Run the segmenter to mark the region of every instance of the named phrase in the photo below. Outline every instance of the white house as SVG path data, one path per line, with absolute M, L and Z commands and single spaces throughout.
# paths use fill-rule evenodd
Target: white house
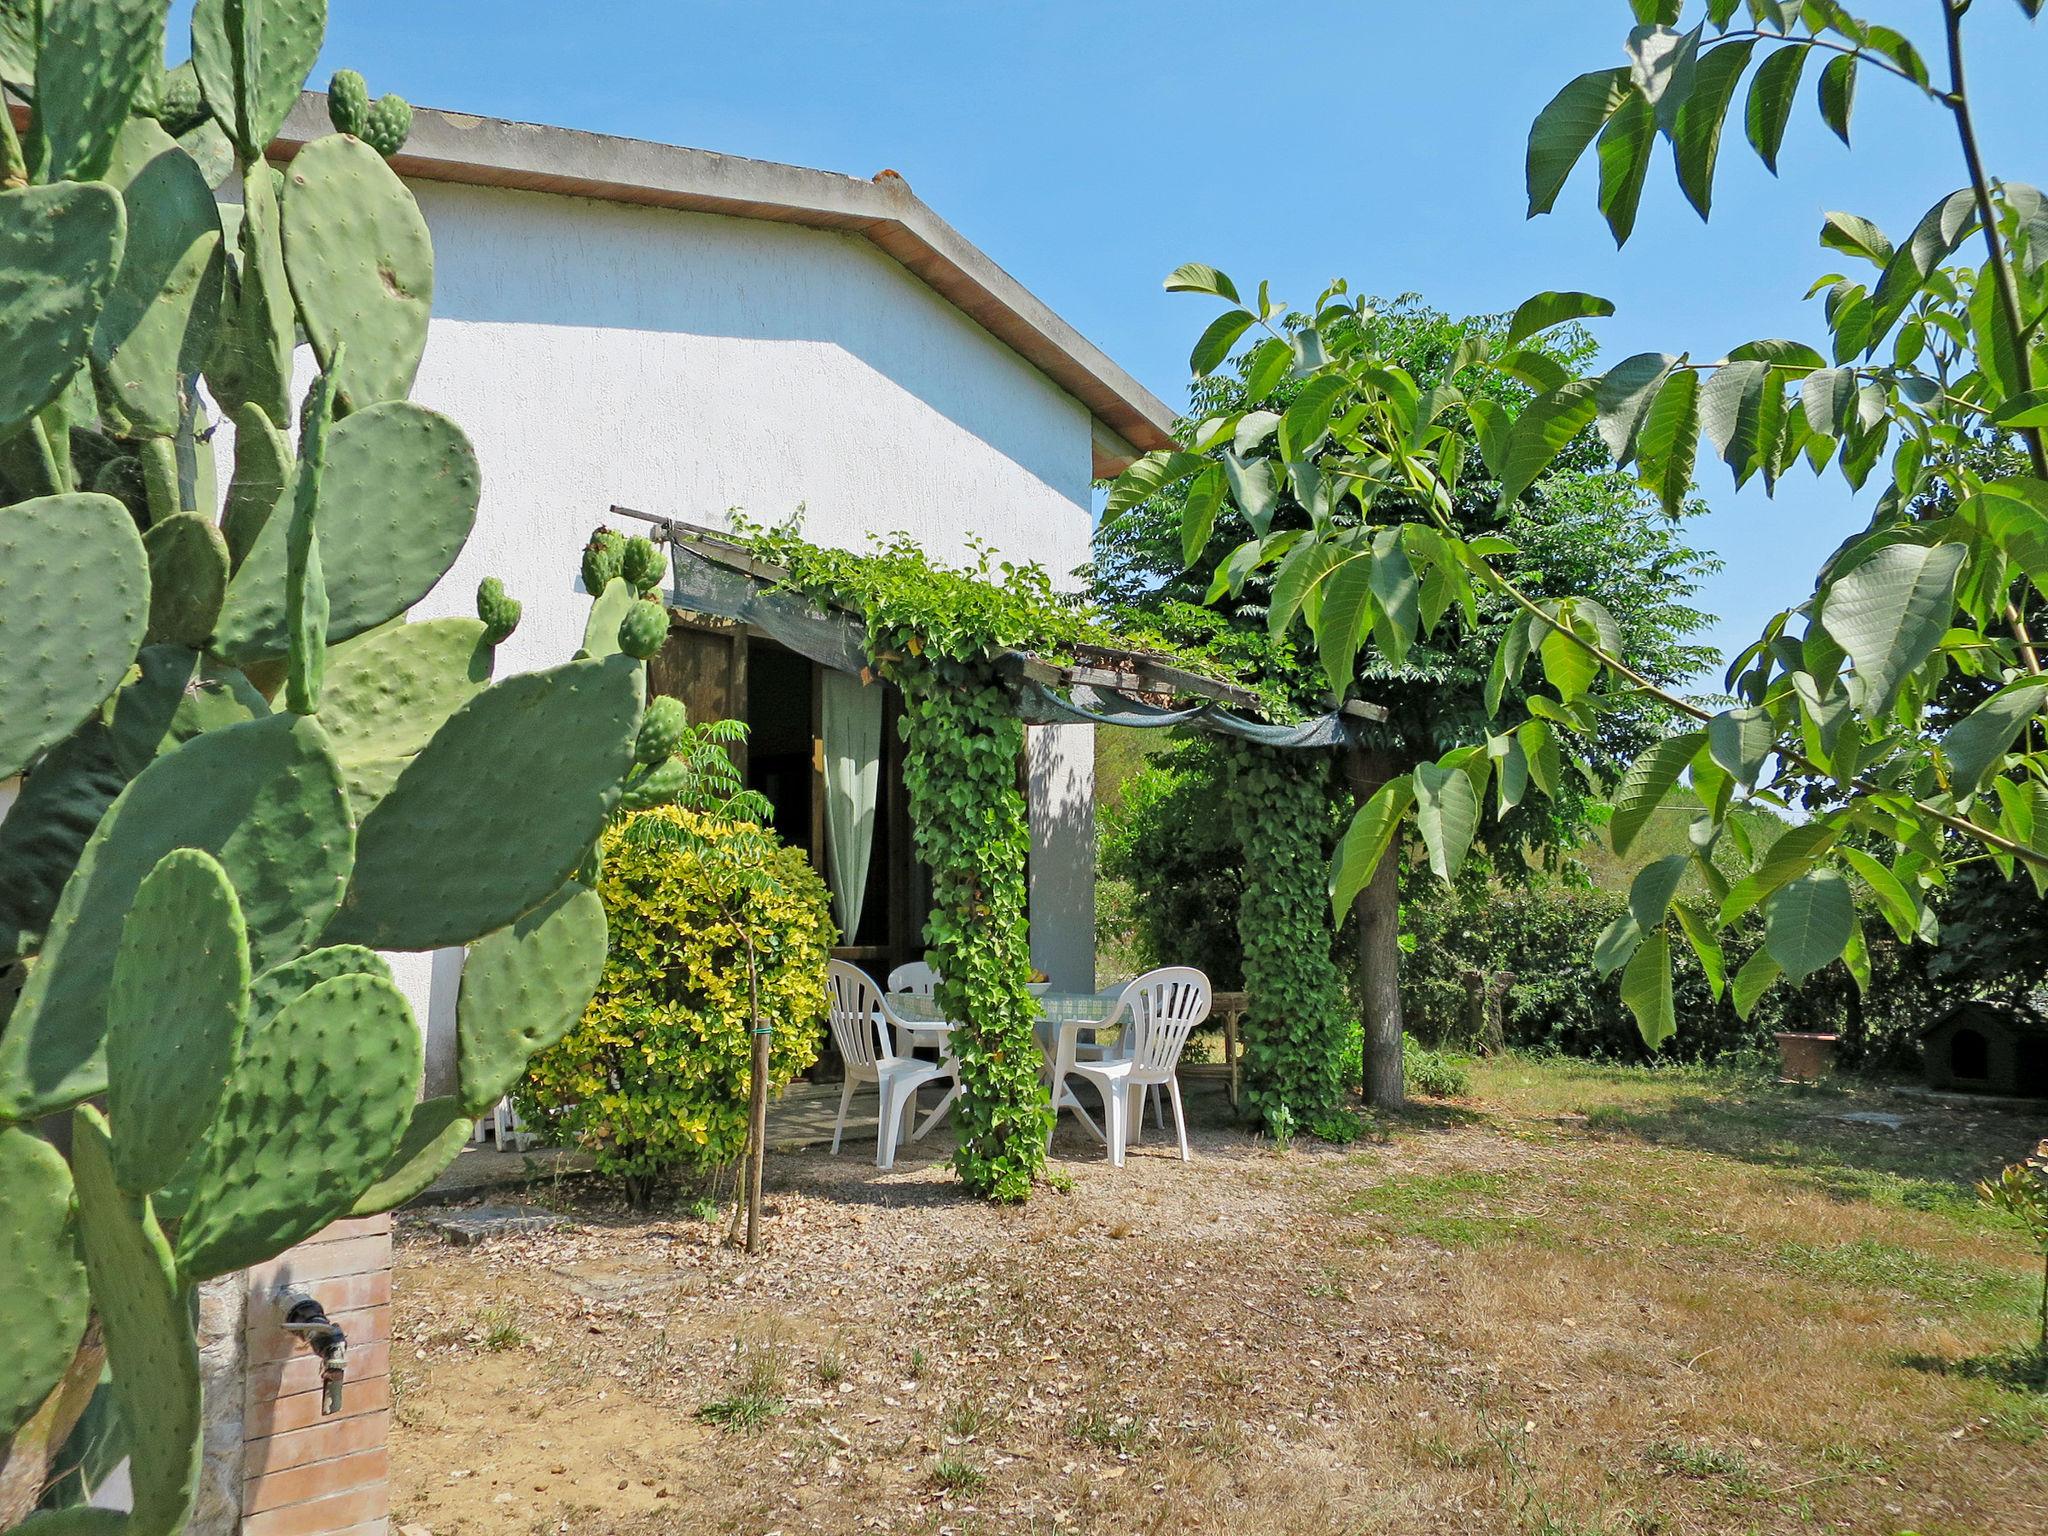
M 501 650 L 501 671 L 556 663 L 577 648 L 586 607 L 575 578 L 581 543 L 614 504 L 719 527 L 731 508 L 768 523 L 801 510 L 807 538 L 859 549 L 873 533 L 909 532 L 935 557 L 964 557 L 970 535 L 1065 579 L 1090 554 L 1092 480 L 1167 442 L 1172 412 L 917 199 L 893 171 L 872 180 L 548 127 L 420 109 L 396 168 L 417 195 L 437 253 L 433 331 L 413 397 L 452 416 L 470 433 L 485 471 L 476 531 L 455 567 L 414 616 L 471 612 L 477 580 L 496 574 L 525 606 L 523 625 Z M 707 632 L 700 652 L 667 659 L 692 705 L 745 716 L 753 727 L 749 775 L 777 800 L 780 830 L 819 852 L 815 667 L 767 640 Z M 1064 988 L 1093 987 L 1092 750 L 1088 727 L 1034 727 L 1028 755 L 1032 823 L 1031 916 L 1034 962 Z M 857 956 L 880 968 L 915 953 L 922 909 L 900 797 L 884 793 Z M 401 956 L 401 974 L 429 1031 L 429 1092 L 452 1072 L 454 993 L 460 955 Z M 286 127 L 282 152 L 328 130 L 323 98 L 307 95 Z

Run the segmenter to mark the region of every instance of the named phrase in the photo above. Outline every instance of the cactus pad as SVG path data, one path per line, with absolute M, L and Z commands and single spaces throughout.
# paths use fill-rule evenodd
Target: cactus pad
M 194 1493 L 200 1462 L 201 1385 L 196 1344 L 184 1298 L 179 1294 L 171 1254 L 147 1200 L 122 1194 L 114 1179 L 106 1122 L 91 1106 L 80 1106 L 73 1115 L 72 1169 L 78 1199 L 80 1247 L 104 1333 L 116 1404 L 129 1433 L 133 1510 L 124 1529 L 132 1536 L 171 1536 L 182 1530 Z
M 95 323 L 120 266 L 125 236 L 125 210 L 118 193 L 101 183 L 64 184 L 0 191 L 0 355 L 7 359 L 0 371 L 0 439 L 10 435 L 57 397 L 88 359 Z
M 179 429 L 183 380 L 201 369 L 212 350 L 224 292 L 225 257 L 219 213 L 212 191 L 199 169 L 154 120 L 133 117 L 122 130 L 107 180 L 120 191 L 127 210 L 127 239 L 119 272 L 100 314 L 92 341 L 93 364 L 108 406 L 135 431 L 168 435 Z
M 511 923 L 549 898 L 580 865 L 617 802 L 620 780 L 630 765 L 641 709 L 644 668 L 623 657 L 574 662 L 500 681 L 456 712 L 401 774 L 394 788 L 360 824 L 355 872 L 344 904 L 327 930 L 326 939 L 400 950 L 420 950 L 465 943 Z
M 216 119 L 240 148 L 244 161 L 257 159 L 282 126 L 320 52 L 326 25 L 327 0 L 198 0 L 192 15 L 191 53 L 202 93 Z M 236 55 L 227 28 L 238 15 L 253 46 L 244 48 L 242 79 L 237 80 Z
M 375 150 L 354 137 L 334 136 L 314 141 L 289 164 L 283 218 L 285 266 L 306 334 L 323 368 L 331 365 L 335 346 L 345 338 L 349 349 L 348 365 L 340 379 L 341 397 L 351 411 L 408 395 L 425 346 L 433 284 L 432 240 L 412 195 Z
M 412 107 L 402 96 L 386 93 L 369 108 L 361 138 L 387 160 L 400 152 L 410 134 L 413 117 Z
M 402 1205 L 424 1191 L 461 1150 L 472 1134 L 475 1118 L 464 1113 L 462 1106 L 454 1097 L 440 1097 L 415 1103 L 405 1134 L 376 1183 L 360 1196 L 349 1214 L 356 1216 L 375 1215 Z
M 283 263 L 280 203 L 281 173 L 267 164 L 251 167 L 244 180 L 241 220 L 236 233 L 240 277 L 222 319 L 223 336 L 207 366 L 208 382 L 225 409 L 239 417 L 241 409 L 251 404 L 262 407 L 268 420 L 280 426 L 290 420 L 292 373 L 296 317 Z
M 47 146 L 46 181 L 90 181 L 102 177 L 137 94 L 161 74 L 165 40 L 163 0 L 97 0 L 92 5 L 73 2 L 44 5 L 40 55 L 36 72 L 36 119 Z
M 393 979 L 388 965 L 375 951 L 355 945 L 337 945 L 308 951 L 253 978 L 247 1028 L 253 1031 L 263 1028 L 287 1003 L 320 983 L 346 976 L 362 975 L 389 981 Z
M 581 653 L 586 656 L 602 657 L 618 654 L 621 624 L 639 601 L 630 583 L 615 575 L 600 588 L 596 589 L 591 611 L 587 617 Z
M 270 517 L 284 499 L 292 479 L 293 461 L 289 445 L 263 406 L 247 402 L 235 411 L 235 467 L 222 513 L 222 530 L 228 545 L 232 568 L 240 567 Z
M 687 729 L 687 711 L 681 699 L 670 696 L 659 696 L 648 701 L 636 743 L 636 761 L 642 765 L 651 766 L 662 762 L 674 755 L 683 742 Z
M 94 718 L 43 756 L 0 825 L 0 963 L 39 949 L 63 887 L 105 812 L 130 777 L 119 768 L 113 741 L 106 727 Z
M 618 648 L 629 656 L 644 660 L 658 653 L 666 639 L 670 628 L 669 614 L 665 606 L 655 599 L 636 599 L 628 607 L 619 627 Z
M 506 593 L 502 581 L 495 577 L 486 577 L 480 582 L 477 594 L 477 608 L 479 619 L 484 624 L 486 641 L 493 646 L 501 643 L 515 631 L 522 613 L 522 605 Z
M 148 562 L 132 519 L 120 502 L 94 492 L 30 499 L 0 512 L 0 654 L 7 662 L 0 670 L 0 778 L 18 773 L 39 752 L 65 737 L 112 692 L 130 665 L 141 640 L 149 606 Z
M 126 780 L 140 774 L 152 760 L 206 731 L 269 715 L 269 704 L 242 673 L 205 659 L 194 649 L 171 645 L 146 646 L 137 657 L 139 674 L 117 691 L 106 714 L 116 763 Z
M 198 847 L 219 859 L 237 893 L 249 932 L 252 964 L 265 968 L 300 950 L 330 917 L 343 894 L 352 860 L 352 828 L 338 767 L 316 720 L 278 715 L 204 733 L 151 763 L 124 791 L 102 819 L 60 899 L 39 959 L 0 1039 L 0 1120 L 59 1108 L 105 1087 L 106 992 L 121 923 L 144 877 L 174 847 Z
M 606 956 L 607 929 L 603 903 L 592 889 L 572 882 L 527 916 L 473 944 L 465 961 L 457 1001 L 458 1071 L 462 1104 L 472 1116 L 483 1113 L 519 1083 L 531 1055 L 556 1043 L 581 1016 L 600 980 Z
M 366 79 L 354 69 L 343 69 L 334 73 L 330 81 L 327 94 L 327 105 L 330 121 L 337 132 L 362 137 L 370 106 L 370 99 Z
M 118 1184 L 129 1193 L 146 1194 L 168 1183 L 197 1148 L 211 1120 L 232 1067 L 249 997 L 250 977 L 247 937 L 235 893 L 219 863 L 202 851 L 182 848 L 166 855 L 140 886 L 122 931 L 107 1000 L 108 1112 L 117 1131 L 112 1156 Z
M 150 604 L 146 635 L 150 642 L 202 647 L 211 635 L 224 598 L 229 575 L 229 555 L 225 540 L 210 520 L 198 514 L 181 512 L 152 524 L 143 540 L 149 564 Z
M 594 598 L 603 593 L 610 582 L 622 575 L 625 536 L 607 527 L 594 530 L 582 553 L 581 574 L 586 591 Z
M 4 1443 L 38 1408 L 66 1371 L 86 1323 L 89 1305 L 84 1269 L 75 1255 L 75 1239 L 70 1216 L 71 1174 L 55 1147 L 24 1130 L 0 1128 L 0 1249 L 10 1257 L 0 1268 L 0 1334 L 9 1344 L 0 1354 L 0 1443 Z
M 327 441 L 318 522 L 323 568 L 347 575 L 333 585 L 327 638 L 331 644 L 352 638 L 401 614 L 429 591 L 451 565 L 471 531 L 480 495 L 480 476 L 473 448 L 459 427 L 443 415 L 398 401 L 358 411 L 335 425 Z M 217 652 L 237 663 L 281 657 L 286 651 L 287 516 L 267 519 L 230 585 L 215 637 Z
M 622 550 L 620 574 L 642 594 L 650 593 L 661 581 L 665 564 L 658 549 L 651 541 L 643 537 L 634 537 L 627 540 Z
M 179 1271 L 189 1281 L 212 1277 L 274 1256 L 346 1213 L 387 1167 L 410 1121 L 422 1069 L 421 1037 L 404 998 L 390 981 L 367 975 L 349 975 L 316 984 L 259 1027 L 248 1030 L 217 1115 L 207 1137 L 176 1246 Z
M 493 657 L 491 642 L 479 620 L 446 618 L 379 629 L 330 650 L 320 716 L 340 765 L 359 824 L 390 789 L 403 769 L 454 711 L 489 686 Z

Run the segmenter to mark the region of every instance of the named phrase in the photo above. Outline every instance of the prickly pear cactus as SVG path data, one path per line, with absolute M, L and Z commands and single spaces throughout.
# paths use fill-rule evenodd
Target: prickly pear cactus
M 418 206 L 385 159 L 403 144 L 411 111 L 344 70 L 329 93 L 339 135 L 308 144 L 281 174 L 262 160 L 323 44 L 326 0 L 196 0 L 189 63 L 162 68 L 168 0 L 0 1 L 0 55 L 34 104 L 25 134 L 0 113 L 0 777 L 24 776 L 0 829 L 0 1465 L 0 1531 L 21 1525 L 62 1446 L 57 1397 L 106 1351 L 112 1402 L 129 1429 L 133 1512 L 43 1511 L 33 1526 L 168 1536 L 185 1528 L 199 1460 L 199 1387 L 188 1290 L 199 1279 L 267 1259 L 339 1216 L 384 1211 L 421 1190 L 466 1140 L 469 1124 L 583 1008 L 606 952 L 602 908 L 583 882 L 604 824 L 677 778 L 680 711 L 665 700 L 643 722 L 647 654 L 666 632 L 655 552 L 608 533 L 585 562 L 593 610 L 586 648 L 560 666 L 494 681 L 495 648 L 520 620 L 520 604 L 486 580 L 473 618 L 404 621 L 461 553 L 477 512 L 481 469 L 459 426 L 406 399 L 426 341 L 433 254 Z M 376 950 L 475 946 L 458 1009 L 459 1093 L 422 1102 L 420 1028 Z M 238 169 L 245 198 L 231 253 L 211 189 Z M 293 391 L 293 346 L 303 333 L 322 371 L 305 402 Z M 212 433 L 234 422 L 232 476 L 216 489 Z
M 624 536 L 609 528 L 599 528 L 593 532 L 584 549 L 581 571 L 582 581 L 587 591 L 594 597 L 602 593 L 609 583 L 623 574 L 623 557 L 626 541 Z
M 682 744 L 687 727 L 686 711 L 680 699 L 665 696 L 650 700 L 646 709 L 636 747 L 636 760 L 643 765 L 657 764 L 672 756 Z

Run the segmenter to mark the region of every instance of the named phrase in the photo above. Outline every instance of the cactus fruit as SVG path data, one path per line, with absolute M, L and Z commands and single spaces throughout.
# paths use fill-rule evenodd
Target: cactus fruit
M 429 592 L 458 555 L 472 528 L 482 484 L 473 448 L 459 427 L 448 418 L 408 402 L 397 402 L 358 411 L 336 424 L 327 443 L 319 519 L 323 566 L 350 575 L 330 593 L 329 642 L 345 641 L 401 614 Z M 289 516 L 268 517 L 230 585 L 214 641 L 219 655 L 238 663 L 281 657 L 287 650 L 285 586 Z
M 618 642 L 620 650 L 629 656 L 644 660 L 658 653 L 669 632 L 669 616 L 665 606 L 655 599 L 638 599 L 630 604 L 620 624 Z
M 409 1124 L 421 1077 L 422 1039 L 404 997 L 390 981 L 359 973 L 321 982 L 292 1000 L 262 1026 L 247 1032 L 217 1114 L 208 1130 L 175 1248 L 179 1271 L 189 1282 L 249 1265 L 292 1245 L 347 1212 L 383 1171 Z
M 91 359 L 106 402 L 132 432 L 170 435 L 179 429 L 187 379 L 201 370 L 212 351 L 224 295 L 225 259 L 218 204 L 198 167 L 153 119 L 131 118 L 121 130 L 106 181 L 120 191 L 128 213 L 128 232 L 120 269 L 94 330 Z
M 8 438 L 59 395 L 86 362 L 100 309 L 119 269 L 126 231 L 125 209 L 119 194 L 102 183 L 62 184 L 0 191 L 0 356 L 7 360 L 0 372 L 0 439 Z
M 426 343 L 433 286 L 432 246 L 426 224 L 410 191 L 367 143 L 342 135 L 316 140 L 289 163 L 282 221 L 285 269 L 307 337 L 322 367 L 331 367 L 336 346 L 345 337 L 350 347 L 351 363 L 340 375 L 340 396 L 349 410 L 407 397 Z
M 214 116 L 241 152 L 242 163 L 257 162 L 282 126 L 318 56 L 324 40 L 327 0 L 197 0 L 192 13 L 191 55 L 203 96 Z M 244 34 L 239 48 L 229 38 L 230 21 L 240 22 Z
M 130 1194 L 148 1194 L 166 1185 L 197 1148 L 216 1110 L 235 1059 L 248 1004 L 251 979 L 246 930 L 233 887 L 217 860 L 196 849 L 177 849 L 166 855 L 139 887 L 116 953 L 107 1002 L 108 1112 L 120 1129 L 111 1152 L 117 1183 Z M 166 1016 L 177 1021 L 175 1030 L 161 1027 Z
M 689 784 L 690 766 L 679 759 L 669 759 L 628 781 L 620 798 L 620 809 L 629 812 L 644 810 L 673 802 L 678 794 Z
M 20 772 L 36 754 L 67 736 L 121 681 L 142 639 L 150 604 L 148 560 L 132 519 L 119 502 L 93 492 L 32 499 L 0 510 L 0 656 L 7 660 L 0 670 L 0 778 Z
M 78 1207 L 79 1244 L 104 1335 L 115 1403 L 128 1430 L 133 1507 L 124 1530 L 136 1536 L 171 1536 L 184 1529 L 200 1467 L 201 1385 L 196 1345 L 168 1246 L 147 1199 L 124 1195 L 115 1183 L 106 1120 L 89 1105 L 80 1105 L 73 1115 L 71 1160 Z
M 643 537 L 633 537 L 626 541 L 621 552 L 621 565 L 619 573 L 642 594 L 650 593 L 659 583 L 662 577 L 664 563 L 659 550 L 651 541 Z
M 398 777 L 391 791 L 361 822 L 347 899 L 325 932 L 328 943 L 353 942 L 381 949 L 429 949 L 463 943 L 511 923 L 553 895 L 581 863 L 615 806 L 639 726 L 645 669 L 617 656 L 579 661 L 502 680 L 456 711 Z M 521 838 L 506 838 L 503 808 L 473 791 L 485 783 L 518 785 Z M 550 722 L 545 734 L 527 726 L 535 718 Z
M 399 153 L 410 134 L 413 116 L 412 108 L 404 98 L 394 94 L 384 94 L 369 108 L 361 138 L 387 160 Z
M 196 71 L 189 59 L 164 73 L 157 104 L 156 118 L 173 137 L 184 135 L 207 120 L 207 110 L 199 85 Z
M 636 746 L 636 762 L 647 767 L 658 764 L 675 754 L 684 739 L 687 729 L 687 711 L 681 699 L 664 695 L 650 700 L 645 710 Z
M 129 113 L 147 83 L 152 100 L 161 73 L 165 39 L 164 8 L 159 0 L 103 0 L 99 3 L 42 6 L 42 28 L 35 83 L 36 117 L 46 156 L 42 178 L 47 182 L 97 180 L 104 174 Z
M 355 70 L 345 68 L 334 73 L 328 86 L 327 105 L 330 121 L 337 132 L 363 137 L 370 106 L 370 98 L 365 77 Z
M 10 1342 L 0 1357 L 0 1443 L 34 1413 L 64 1373 L 87 1321 L 89 1302 L 84 1269 L 75 1255 L 70 1209 L 73 1181 L 62 1156 L 47 1142 L 21 1129 L 0 1129 L 0 1247 L 10 1258 L 0 1269 L 0 1334 Z
M 501 643 L 515 631 L 522 613 L 522 605 L 506 593 L 502 581 L 495 577 L 486 577 L 479 584 L 476 600 L 478 616 L 484 626 L 486 642 L 494 646 Z
M 603 905 L 594 891 L 572 881 L 534 911 L 472 945 L 463 969 L 457 1004 L 458 1070 L 461 1103 L 471 1116 L 485 1112 L 516 1085 L 530 1055 L 557 1042 L 579 1018 L 603 971 L 608 931 Z
M 587 592 L 594 597 L 603 593 L 610 582 L 623 574 L 623 558 L 626 541 L 624 536 L 612 529 L 600 528 L 593 532 L 584 549 L 581 568 L 582 581 Z

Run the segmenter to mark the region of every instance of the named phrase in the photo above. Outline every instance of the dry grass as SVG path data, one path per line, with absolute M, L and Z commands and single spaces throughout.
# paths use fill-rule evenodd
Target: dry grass
M 1918 1109 L 1900 1131 L 1831 1119 L 1844 1109 L 1902 1104 L 1693 1074 L 1656 1075 L 1514 1060 L 1480 1069 L 1473 1099 L 1377 1127 L 1342 1150 L 1303 1140 L 1282 1155 L 1217 1123 L 1199 1130 L 1192 1167 L 1149 1144 L 1118 1174 L 1077 1141 L 1058 1163 L 1076 1187 L 1005 1212 L 967 1202 L 934 1161 L 892 1172 L 811 1153 L 772 1160 L 769 1251 L 750 1264 L 685 1216 L 632 1221 L 595 1202 L 564 1232 L 469 1250 L 402 1242 L 396 1356 L 407 1383 L 394 1452 L 400 1519 L 437 1533 L 996 1532 L 1548 1533 L 1901 1532 L 2035 1535 L 2048 1526 L 2048 1398 L 1994 1365 L 2027 1331 L 2033 1273 L 2023 1243 L 1968 1199 L 1969 1181 L 2031 1145 L 2039 1126 L 1999 1115 Z M 517 1340 L 494 1343 L 485 1316 L 517 1318 Z

